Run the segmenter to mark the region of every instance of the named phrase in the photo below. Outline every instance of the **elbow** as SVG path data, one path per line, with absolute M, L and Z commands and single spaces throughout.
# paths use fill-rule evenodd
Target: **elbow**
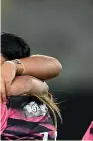
M 57 65 L 58 71 L 58 73 L 59 75 L 62 70 L 62 65 L 59 61 Z
M 56 62 L 56 74 L 57 76 L 61 73 L 62 69 L 62 65 L 57 59 Z
M 53 66 L 54 75 L 55 77 L 59 75 L 61 73 L 62 69 L 62 65 L 57 59 L 53 58 L 53 63 L 52 63 L 54 67 Z

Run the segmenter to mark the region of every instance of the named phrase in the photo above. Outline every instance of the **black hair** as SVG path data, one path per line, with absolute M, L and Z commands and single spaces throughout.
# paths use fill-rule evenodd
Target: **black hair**
M 25 42 L 23 38 L 22 40 L 22 38 L 10 33 L 5 33 L 4 31 L 1 35 L 1 52 L 2 56 L 6 58 L 8 60 L 18 59 L 26 57 L 29 57 L 30 55 L 30 48 L 28 44 L 27 45 L 26 40 Z

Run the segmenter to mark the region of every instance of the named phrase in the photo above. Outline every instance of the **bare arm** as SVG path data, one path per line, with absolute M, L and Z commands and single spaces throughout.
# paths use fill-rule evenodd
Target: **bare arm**
M 23 63 L 25 68 L 25 70 L 24 75 L 28 75 L 33 76 L 39 79 L 44 80 L 50 79 L 54 77 L 58 76 L 62 68 L 62 67 L 59 61 L 56 59 L 55 58 L 42 55 L 34 55 L 31 57 L 20 59 Z M 0 92 L 2 99 L 2 101 L 6 101 L 6 94 L 10 95 L 9 94 L 9 88 L 10 88 L 12 83 L 15 78 L 16 74 L 19 75 L 20 70 L 22 70 L 22 65 L 20 64 L 15 64 L 17 65 L 8 62 L 6 61 L 2 64 L 1 75 L 1 80 L 2 78 Z M 6 72 L 7 69 L 7 74 Z
M 16 95 L 20 95 L 27 94 L 28 93 L 33 94 L 33 93 L 37 95 L 46 93 L 48 90 L 48 86 L 45 82 L 41 81 L 38 79 L 34 77 L 30 76 L 17 76 L 13 82 L 11 86 L 11 95 L 14 95 L 12 96 Z
M 25 70 L 24 75 L 30 75 L 38 78 L 44 80 L 50 79 L 55 77 L 58 76 L 62 68 L 62 66 L 58 60 L 52 57 L 41 55 L 33 55 L 33 56 L 26 58 L 20 59 L 23 63 L 25 67 Z M 17 75 L 19 73 L 22 68 L 22 65 L 17 64 L 17 69 L 18 67 L 17 71 Z

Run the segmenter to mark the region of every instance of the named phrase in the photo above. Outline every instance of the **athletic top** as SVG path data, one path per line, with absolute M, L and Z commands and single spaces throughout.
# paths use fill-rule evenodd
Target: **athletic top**
M 38 105 L 36 101 L 32 101 L 28 103 L 21 109 L 7 108 L 6 104 L 0 104 L 1 113 L 0 117 L 1 123 L 1 132 L 0 130 L 1 135 L 1 139 L 4 140 L 45 140 L 43 141 L 52 140 L 56 140 L 57 134 L 55 126 L 54 126 L 50 115 L 48 111 L 48 109 L 45 104 L 42 103 Z
M 83 137 L 82 140 L 88 140 L 93 141 L 93 121 L 92 121 L 86 132 Z

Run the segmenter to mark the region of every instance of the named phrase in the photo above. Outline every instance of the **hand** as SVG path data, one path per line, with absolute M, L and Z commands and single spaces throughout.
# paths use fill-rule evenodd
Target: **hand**
M 13 64 L 8 62 L 5 62 L 1 67 L 1 71 L 0 84 L 1 82 L 0 86 L 1 84 L 0 90 L 1 98 L 2 102 L 6 102 L 6 95 L 8 95 L 9 97 L 10 91 L 10 87 L 12 83 L 12 82 L 14 79 L 15 78 L 17 69 L 16 70 L 16 65 Z

